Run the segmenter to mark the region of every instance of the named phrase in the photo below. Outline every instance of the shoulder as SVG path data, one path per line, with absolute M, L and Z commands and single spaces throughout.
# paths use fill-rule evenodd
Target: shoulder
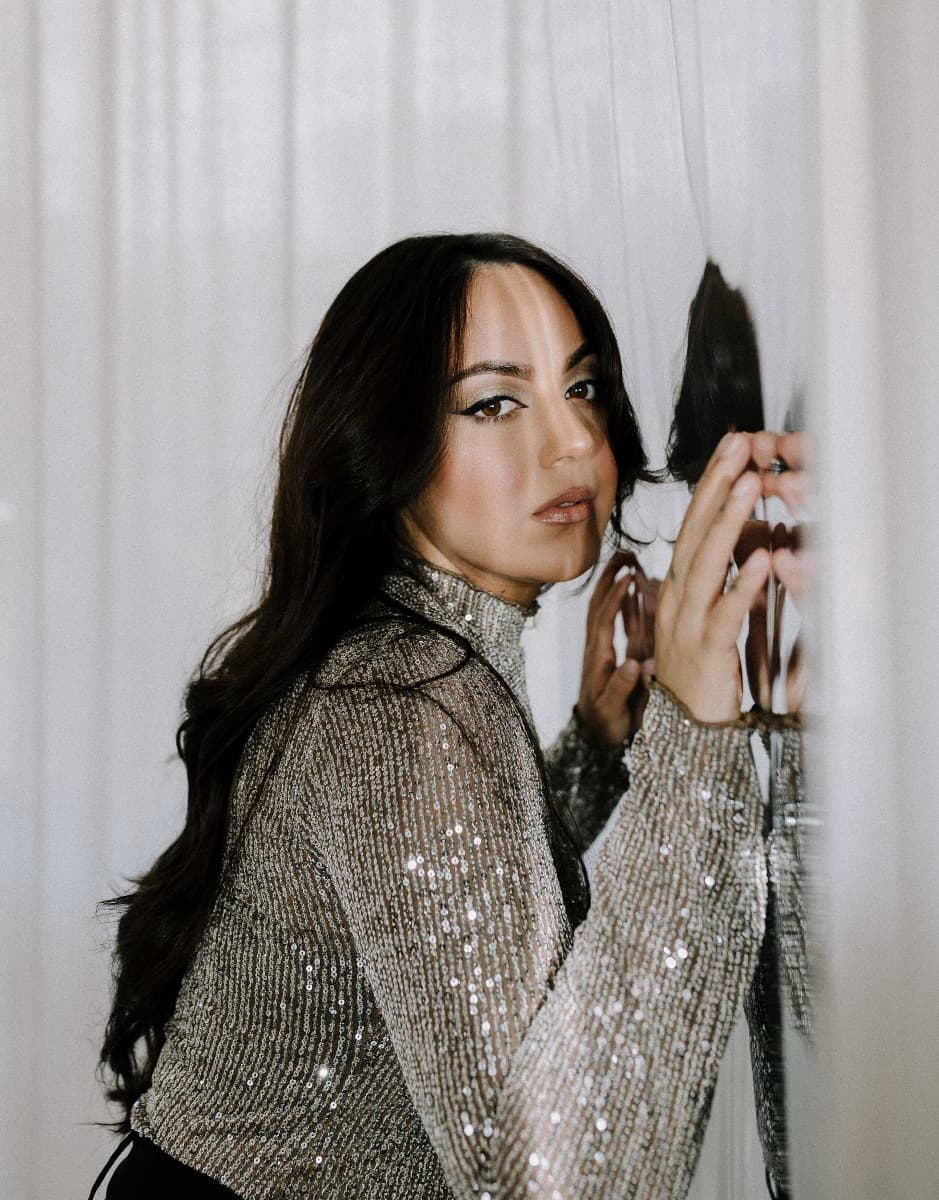
M 286 799 L 296 820 L 328 842 L 343 825 L 343 814 L 356 813 L 356 820 L 375 822 L 426 819 L 426 806 L 445 816 L 501 796 L 514 822 L 535 818 L 541 786 L 537 755 L 513 698 L 483 660 L 452 637 L 408 615 L 394 614 L 383 620 L 359 626 L 343 635 L 304 690 L 302 714 L 285 763 Z
M 440 672 L 458 669 L 467 656 L 462 646 L 453 638 L 414 617 L 375 605 L 368 610 L 361 621 L 344 632 L 326 655 L 315 676 L 316 687 L 366 685 L 370 683 L 393 682 L 408 686 Z
M 346 631 L 329 652 L 315 675 L 314 690 L 334 694 L 344 691 L 356 694 L 359 701 L 403 689 L 415 692 L 418 697 L 466 699 L 479 698 L 512 706 L 512 702 L 498 678 L 481 657 L 456 636 L 428 624 L 419 617 L 375 606 L 366 621 Z
M 385 753 L 389 747 L 415 752 L 431 739 L 436 746 L 442 727 L 453 730 L 452 744 L 468 749 L 497 740 L 516 762 L 520 748 L 528 743 L 524 722 L 509 691 L 483 659 L 458 639 L 410 615 L 387 612 L 375 620 L 346 632 L 333 648 L 315 676 L 310 693 L 308 734 L 312 744 L 330 748 L 328 755 L 316 754 L 319 763 L 343 769 L 343 761 Z

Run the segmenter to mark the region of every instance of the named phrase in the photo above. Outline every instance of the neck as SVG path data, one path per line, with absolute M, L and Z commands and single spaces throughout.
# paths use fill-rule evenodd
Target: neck
M 475 587 L 508 602 L 530 609 L 544 585 L 539 581 L 515 579 L 495 573 L 456 555 L 447 555 L 424 536 L 419 529 L 411 530 L 409 553 L 451 574 L 464 579 Z
M 382 580 L 382 592 L 405 606 L 453 630 L 469 641 L 481 656 L 499 671 L 528 712 L 523 652 L 520 640 L 527 620 L 537 612 L 537 602 L 524 607 L 475 585 L 457 573 L 402 551 L 397 566 Z

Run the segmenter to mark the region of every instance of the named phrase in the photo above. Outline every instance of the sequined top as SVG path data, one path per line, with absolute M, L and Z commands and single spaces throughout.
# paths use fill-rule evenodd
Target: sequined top
M 251 1198 L 417 1197 L 480 1200 L 683 1197 L 691 1180 L 726 1039 L 755 967 L 765 916 L 766 876 L 759 793 L 744 723 L 700 726 L 656 686 L 631 751 L 632 779 L 627 794 L 620 752 L 593 751 L 573 719 L 547 757 L 550 776 L 566 795 L 586 845 L 620 800 L 594 867 L 590 913 L 573 929 L 538 761 L 522 714 L 528 711 L 520 636 L 529 612 L 424 563 L 409 560 L 387 577 L 364 625 L 342 637 L 317 673 L 315 689 L 295 688 L 258 723 L 236 772 L 221 892 L 178 998 L 150 1089 L 134 1106 L 131 1125 L 170 1154 Z M 460 634 L 477 651 L 469 660 L 455 641 L 403 608 Z

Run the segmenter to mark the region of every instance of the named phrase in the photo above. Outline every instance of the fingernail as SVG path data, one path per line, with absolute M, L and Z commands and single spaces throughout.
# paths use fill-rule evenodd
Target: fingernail
M 738 449 L 741 440 L 739 434 L 732 432 L 724 436 L 718 446 L 718 452 L 720 457 L 726 457 L 732 454 Z
M 756 481 L 755 477 L 751 472 L 745 473 L 737 480 L 732 489 L 732 495 L 737 496 L 743 496 L 754 491 Z

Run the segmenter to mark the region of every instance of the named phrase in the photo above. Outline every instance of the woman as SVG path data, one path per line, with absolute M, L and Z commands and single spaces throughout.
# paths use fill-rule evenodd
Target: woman
M 764 921 L 765 873 L 758 794 L 741 706 L 736 634 L 771 565 L 767 551 L 751 554 L 732 591 L 722 594 L 729 555 L 762 484 L 748 464 L 766 465 L 778 449 L 770 434 L 726 438 L 698 486 L 658 601 L 656 679 L 632 753 L 632 781 L 598 859 L 591 904 L 580 858 L 627 786 L 622 756 L 638 665 L 616 666 L 611 629 L 629 579 L 617 582 L 615 554 L 591 598 L 582 690 L 570 722 L 550 751 L 538 750 L 526 694 L 519 635 L 546 584 L 575 578 L 596 564 L 605 530 L 621 537 L 621 508 L 646 464 L 610 324 L 594 295 L 568 268 L 529 243 L 501 234 L 408 238 L 379 253 L 348 282 L 326 314 L 292 398 L 282 440 L 267 584 L 260 605 L 213 644 L 189 690 L 178 743 L 190 781 L 186 829 L 120 904 L 115 999 L 101 1057 L 136 1137 L 106 1194 L 283 1197 L 683 1196 L 691 1177 L 722 1049 L 754 967 Z

